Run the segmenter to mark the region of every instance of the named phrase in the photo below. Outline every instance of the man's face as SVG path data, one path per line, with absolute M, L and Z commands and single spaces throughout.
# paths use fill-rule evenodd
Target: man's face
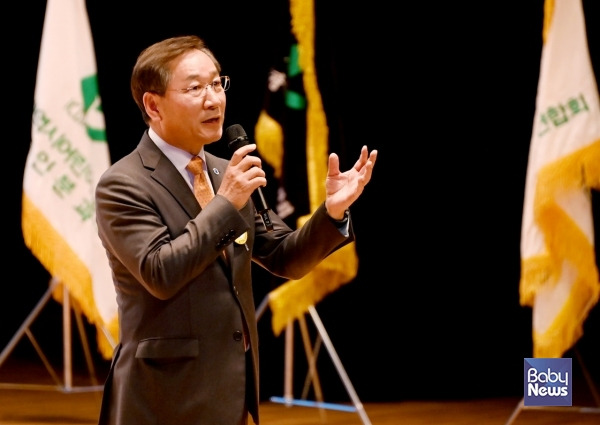
M 153 120 L 152 126 L 163 139 L 173 145 L 195 154 L 205 145 L 219 140 L 222 136 L 226 103 L 226 95 L 220 83 L 220 76 L 213 61 L 203 52 L 196 49 L 183 55 L 172 63 L 172 77 L 164 96 L 157 96 L 157 118 Z

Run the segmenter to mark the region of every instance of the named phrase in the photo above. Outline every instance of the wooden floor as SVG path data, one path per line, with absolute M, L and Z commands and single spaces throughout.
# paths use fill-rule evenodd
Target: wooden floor
M 521 400 L 516 398 L 496 399 L 466 400 L 410 400 L 391 403 L 367 403 L 357 408 L 350 403 L 346 405 L 332 405 L 325 409 L 295 405 L 291 406 L 277 402 L 264 402 L 261 406 L 261 425 L 316 425 L 320 424 L 337 425 L 394 425 L 398 424 L 419 425 L 528 425 L 600 425 L 600 408 L 562 407 L 541 409 L 519 408 Z M 0 425 L 40 425 L 49 424 L 72 425 L 95 425 L 100 405 L 101 387 L 94 382 L 78 382 L 76 376 L 67 387 L 60 375 L 57 386 L 52 379 L 31 379 L 37 372 L 30 367 L 8 367 L 4 365 L 0 371 Z M 42 368 L 46 376 L 50 375 Z

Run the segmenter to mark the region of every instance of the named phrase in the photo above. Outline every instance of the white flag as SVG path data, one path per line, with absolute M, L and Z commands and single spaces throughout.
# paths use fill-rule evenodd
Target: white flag
M 91 32 L 84 0 L 48 0 L 39 56 L 32 121 L 32 138 L 24 173 L 22 211 L 22 228 L 25 243 L 51 275 L 66 287 L 80 310 L 97 329 L 99 348 L 104 357 L 109 358 L 118 333 L 116 295 L 107 258 L 98 236 L 95 216 L 94 193 L 99 176 L 110 166 L 110 157 L 106 137 L 104 116 L 98 89 L 96 64 Z M 60 300 L 59 293 L 54 293 L 56 299 Z
M 543 45 L 534 124 L 530 148 L 526 183 L 522 226 L 520 299 L 521 305 L 533 307 L 533 357 L 560 357 L 576 343 L 583 333 L 583 324 L 593 306 L 597 303 L 600 290 L 595 254 L 591 190 L 600 188 L 600 111 L 598 91 L 588 49 L 585 23 L 581 0 L 546 0 Z

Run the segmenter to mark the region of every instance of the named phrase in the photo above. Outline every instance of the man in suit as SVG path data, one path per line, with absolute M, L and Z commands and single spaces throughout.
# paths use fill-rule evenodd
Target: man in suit
M 348 210 L 370 180 L 377 154 L 363 147 L 355 166 L 342 174 L 337 155 L 330 154 L 326 183 L 326 200 L 303 226 L 294 231 L 270 210 L 271 231 L 256 212 L 250 194 L 267 183 L 260 159 L 251 153 L 257 146 L 248 144 L 237 149 L 228 161 L 204 151 L 204 145 L 220 140 L 222 136 L 229 78 L 221 75 L 219 62 L 199 37 L 181 36 L 155 43 L 140 54 L 132 72 L 131 83 L 132 94 L 148 127 L 135 150 L 112 165 L 101 178 L 96 189 L 96 203 L 98 230 L 112 268 L 119 309 L 120 338 L 105 385 L 99 421 L 100 425 L 233 425 L 248 424 L 249 413 L 258 425 L 258 339 L 251 279 L 251 261 L 256 262 L 275 275 L 289 279 L 299 279 L 332 252 L 354 239 Z M 214 195 L 202 208 L 193 193 L 194 177 L 187 164 L 195 157 L 203 158 Z

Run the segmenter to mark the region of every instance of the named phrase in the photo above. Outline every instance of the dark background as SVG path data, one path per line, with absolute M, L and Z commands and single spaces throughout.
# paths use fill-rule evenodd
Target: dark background
M 527 159 L 534 114 L 542 42 L 543 0 L 471 3 L 462 5 L 444 2 L 391 6 L 381 0 L 360 3 L 315 0 L 317 25 L 317 70 L 333 143 L 339 144 L 343 170 L 354 164 L 363 143 L 380 152 L 371 183 L 352 209 L 360 268 L 357 277 L 317 304 L 317 310 L 359 397 L 363 402 L 426 398 L 460 398 L 522 395 L 523 358 L 532 356 L 531 309 L 519 305 L 520 231 Z M 228 100 L 226 125 L 240 123 L 250 135 L 261 107 L 269 67 L 287 53 L 289 20 L 287 1 L 192 2 L 177 0 L 158 2 L 86 1 L 94 42 L 111 158 L 113 162 L 136 147 L 145 126 L 129 92 L 129 75 L 139 52 L 152 43 L 169 36 L 194 33 L 204 38 L 233 80 Z M 14 28 L 4 44 L 5 142 L 12 164 L 4 169 L 7 238 L 4 286 L 0 302 L 0 349 L 6 345 L 48 287 L 49 276 L 22 242 L 20 210 L 23 170 L 31 138 L 31 116 L 45 1 L 16 3 L 5 18 Z M 268 310 L 259 323 L 261 339 L 262 398 L 283 395 L 283 337 L 273 337 Z M 61 305 L 51 301 L 31 329 L 51 360 L 62 362 Z M 596 306 L 589 316 L 577 348 L 591 374 L 600 383 L 599 348 L 600 314 Z M 321 346 L 318 368 L 326 401 L 349 400 L 343 384 L 326 351 Z M 600 5 L 584 0 L 590 49 L 596 69 L 600 58 Z M 306 361 L 299 341 L 296 356 L 295 396 L 301 396 Z M 37 359 L 26 338 L 12 353 L 10 358 Z M 268 291 L 269 279 L 255 281 L 257 304 Z M 83 364 L 74 335 L 76 368 Z M 224 145 L 217 143 L 208 149 L 221 154 Z M 595 222 L 600 208 L 594 192 Z M 98 357 L 96 362 L 103 368 L 108 362 Z M 564 356 L 576 358 L 572 349 Z

